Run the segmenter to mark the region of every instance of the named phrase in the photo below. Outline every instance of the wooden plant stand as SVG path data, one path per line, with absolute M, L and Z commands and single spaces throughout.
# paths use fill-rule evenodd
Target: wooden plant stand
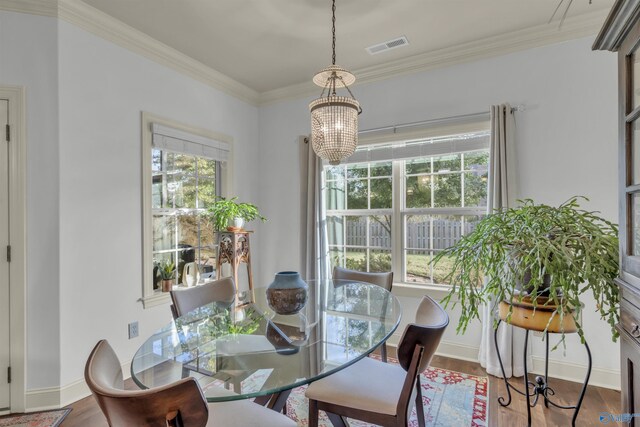
M 231 265 L 232 273 L 237 293 L 238 291 L 238 268 L 241 263 L 245 263 L 247 268 L 249 290 L 253 291 L 253 285 L 251 265 L 250 246 L 250 241 L 249 237 L 252 231 L 240 230 L 242 231 L 220 231 L 217 233 L 218 239 L 218 252 L 216 264 L 216 278 L 219 279 L 222 277 L 222 265 L 227 263 Z

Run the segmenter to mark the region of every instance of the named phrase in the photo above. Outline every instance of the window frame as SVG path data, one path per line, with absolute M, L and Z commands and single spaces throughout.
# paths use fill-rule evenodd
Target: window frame
M 220 162 L 222 166 L 216 180 L 220 182 L 220 192 L 222 196 L 226 197 L 233 192 L 233 138 L 224 134 L 188 125 L 147 112 L 143 111 L 141 115 L 141 128 L 142 138 L 141 156 L 142 230 L 142 301 L 144 309 L 160 305 L 168 304 L 170 300 L 168 292 L 156 292 L 153 288 L 153 219 L 152 196 L 152 140 L 153 136 L 152 127 L 153 123 L 169 127 L 195 135 L 219 141 L 228 144 L 229 150 L 229 157 L 227 162 Z
M 426 289 L 446 292 L 451 288 L 451 284 L 409 282 L 405 281 L 406 273 L 406 251 L 411 249 L 406 248 L 406 236 L 405 218 L 410 215 L 460 215 L 469 216 L 486 215 L 489 207 L 451 207 L 407 208 L 405 194 L 406 190 L 405 173 L 405 164 L 407 160 L 401 159 L 390 159 L 392 167 L 392 209 L 367 209 L 349 210 L 347 204 L 345 195 L 345 209 L 327 209 L 327 216 L 367 216 L 383 214 L 391 211 L 391 267 L 394 272 L 394 289 L 403 288 L 406 295 L 413 295 L 413 289 L 422 292 Z M 490 123 L 487 119 L 472 122 L 434 126 L 417 130 L 410 130 L 402 132 L 395 132 L 391 135 L 375 135 L 360 139 L 359 147 L 363 147 L 445 136 L 485 131 L 490 131 Z M 450 154 L 479 152 L 478 149 L 468 151 L 455 151 Z M 385 160 L 378 159 L 367 162 L 358 162 L 354 164 L 385 162 Z M 424 251 L 435 254 L 437 250 L 431 248 Z M 464 175 L 465 171 L 463 162 L 459 174 Z M 347 178 L 345 169 L 345 194 L 347 190 Z M 360 249 L 369 250 L 373 248 L 368 246 Z M 437 157 L 440 155 L 427 155 L 424 157 Z M 464 204 L 464 194 L 462 194 L 461 204 Z M 486 144 L 486 150 L 490 150 L 490 144 Z M 348 247 L 345 239 L 342 247 Z M 330 254 L 334 247 L 329 247 Z M 430 175 L 437 175 L 432 171 Z M 492 166 L 488 164 L 489 171 Z M 323 166 L 329 165 L 325 162 Z M 367 179 L 371 179 L 370 174 Z

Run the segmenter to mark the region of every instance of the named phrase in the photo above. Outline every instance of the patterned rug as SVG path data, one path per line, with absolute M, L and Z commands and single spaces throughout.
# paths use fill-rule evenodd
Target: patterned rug
M 72 409 L 61 409 L 59 410 L 47 411 L 24 414 L 15 414 L 4 417 L 0 417 L 0 427 L 58 427 L 69 413 Z
M 487 393 L 488 381 L 487 377 L 480 377 L 438 368 L 429 367 L 421 375 L 421 381 L 426 427 L 485 427 L 487 423 Z M 305 386 L 294 389 L 287 402 L 287 415 L 298 422 L 298 426 L 308 426 L 308 400 L 304 397 Z M 323 411 L 320 412 L 320 427 L 333 427 Z M 361 421 L 349 420 L 351 427 L 369 427 L 373 425 Z M 417 427 L 416 409 L 414 407 L 409 424 L 412 427 Z

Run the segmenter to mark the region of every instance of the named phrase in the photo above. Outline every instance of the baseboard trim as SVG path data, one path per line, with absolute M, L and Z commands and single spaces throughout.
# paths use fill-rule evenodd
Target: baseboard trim
M 557 360 L 549 360 L 549 375 L 556 378 L 579 383 L 583 383 L 587 370 L 587 366 L 574 364 L 569 363 Z M 611 389 L 619 391 L 621 388 L 620 382 L 621 378 L 621 372 L 617 370 L 608 369 L 593 367 L 589 381 L 589 385 Z M 537 356 L 533 356 L 533 368 L 532 372 L 536 374 L 544 374 L 544 357 Z
M 551 377 L 579 383 L 583 383 L 587 369 L 586 365 L 573 364 L 553 359 L 549 361 L 549 374 Z M 436 355 L 478 363 L 478 347 L 445 340 L 441 340 Z M 620 391 L 620 371 L 618 370 L 593 367 L 589 381 L 589 385 L 601 387 Z M 544 373 L 544 358 L 539 356 L 532 356 L 533 366 L 531 373 L 540 375 Z M 397 347 L 401 335 L 395 333 L 387 342 L 390 347 Z
M 82 378 L 60 387 L 52 387 L 28 390 L 26 393 L 26 412 L 30 412 L 57 409 L 67 406 L 90 395 L 91 393 L 83 377 Z M 131 363 L 130 361 L 122 365 L 122 370 L 125 379 L 130 378 L 130 367 Z
M 26 393 L 26 405 L 25 412 L 32 412 L 56 409 L 60 408 L 60 393 L 61 389 L 58 387 L 52 387 L 48 388 L 44 388 L 29 390 Z

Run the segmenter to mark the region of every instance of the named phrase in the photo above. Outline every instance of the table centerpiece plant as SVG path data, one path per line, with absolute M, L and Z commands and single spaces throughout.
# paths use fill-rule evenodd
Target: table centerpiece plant
M 446 306 L 460 304 L 462 309 L 457 331 L 464 333 L 470 321 L 479 318 L 479 307 L 484 303 L 521 302 L 525 297 L 532 302 L 534 309 L 540 304 L 555 309 L 551 317 L 559 316 L 561 323 L 564 316 L 571 315 L 575 321 L 580 338 L 584 343 L 584 335 L 579 315 L 583 307 L 580 296 L 590 291 L 596 303 L 596 311 L 609 323 L 614 342 L 618 336 L 615 326 L 619 319 L 619 293 L 614 281 L 619 271 L 618 226 L 595 213 L 580 209 L 579 199 L 589 200 L 576 196 L 557 207 L 534 203 L 531 199 L 520 201 L 518 207 L 496 211 L 480 220 L 475 229 L 456 244 L 440 252 L 434 259 L 435 263 L 447 260 L 451 267 L 444 280 L 453 286 L 443 301 Z M 510 322 L 512 310 L 511 304 L 505 321 Z M 561 340 L 564 344 L 564 329 Z
M 220 231 L 227 229 L 231 231 L 236 230 L 241 230 L 245 222 L 259 219 L 264 222 L 266 218 L 260 214 L 257 206 L 253 204 L 245 202 L 237 202 L 237 197 L 233 197 L 229 199 L 222 197 L 218 197 L 208 209 L 208 215 L 212 218 L 215 230 Z

